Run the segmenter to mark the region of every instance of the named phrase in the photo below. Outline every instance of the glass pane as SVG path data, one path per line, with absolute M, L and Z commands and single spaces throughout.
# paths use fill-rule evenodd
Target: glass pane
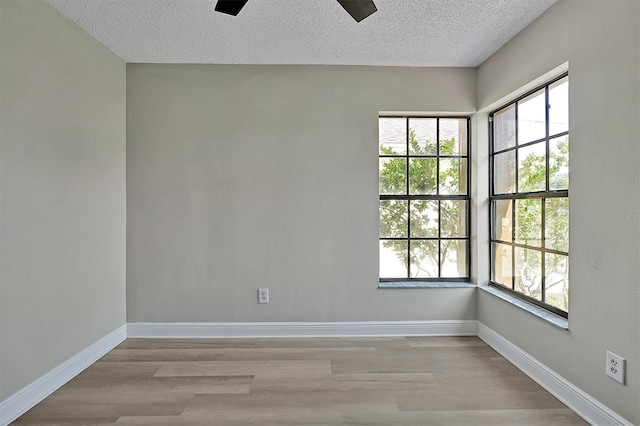
M 468 276 L 467 267 L 467 240 L 441 240 L 441 260 L 442 264 L 441 269 L 441 277 L 456 278 Z
M 520 244 L 524 244 L 537 247 L 541 247 L 542 229 L 542 199 L 520 199 L 516 201 L 516 213 L 515 234 L 516 242 Z
M 437 136 L 436 129 L 438 120 L 430 118 L 411 118 L 409 120 L 410 136 L 409 151 L 411 155 L 437 155 Z
M 408 241 L 388 240 L 381 240 L 380 242 L 379 255 L 380 278 L 407 278 L 408 276 L 407 264 L 408 256 Z
M 541 260 L 542 262 L 542 252 L 534 250 L 515 247 L 515 290 L 533 298 L 541 301 L 542 293 L 541 289 L 542 275 Z
M 438 240 L 420 241 L 415 241 L 415 240 L 411 242 L 411 277 L 416 278 L 438 278 Z
M 422 195 L 427 194 L 436 194 L 436 171 L 437 159 L 433 158 L 415 158 L 410 160 L 410 184 L 410 194 L 418 194 Z
M 494 282 L 504 285 L 512 289 L 512 247 L 504 244 L 492 243 L 492 260 L 493 269 L 492 273 Z
M 564 311 L 568 311 L 568 297 L 569 279 L 568 275 L 569 271 L 568 256 L 549 254 L 545 254 L 545 302 Z
M 505 153 L 495 155 L 493 164 L 494 172 L 494 193 L 497 194 L 515 193 L 515 151 L 510 151 Z
M 379 120 L 379 153 L 383 155 L 406 155 L 406 145 L 407 141 L 406 136 L 406 119 L 402 118 L 381 118 Z
M 467 155 L 467 119 L 440 119 L 439 140 L 440 155 Z
M 467 195 L 467 159 L 440 159 L 440 172 L 439 193 L 446 195 Z
M 527 192 L 544 191 L 546 187 L 546 163 L 545 159 L 546 153 L 546 145 L 544 141 L 540 143 L 534 144 L 518 150 L 518 193 Z
M 545 214 L 545 247 L 551 249 L 565 252 L 569 251 L 569 198 L 550 198 L 546 199 Z
M 380 238 L 396 238 L 407 237 L 407 231 L 408 227 L 407 218 L 407 201 L 401 200 L 380 200 Z
M 491 239 L 494 239 L 511 242 L 512 240 L 512 200 L 496 200 L 492 202 L 493 204 L 493 226 Z
M 406 158 L 380 158 L 379 163 L 379 186 L 380 194 L 385 195 L 406 195 Z
M 518 102 L 518 144 L 522 144 L 546 137 L 546 109 L 545 90 L 541 89 Z
M 461 200 L 443 200 L 441 203 L 441 237 L 467 237 L 467 225 L 466 221 L 467 217 L 467 201 Z
M 416 238 L 438 237 L 438 201 L 416 200 L 410 202 L 411 237 Z
M 549 134 L 552 135 L 568 131 L 569 129 L 569 84 L 568 77 L 561 79 L 549 86 Z
M 493 148 L 494 152 L 500 151 L 515 146 L 515 132 L 516 128 L 515 121 L 515 103 L 497 112 L 493 116 Z
M 550 140 L 549 145 L 549 180 L 550 190 L 554 190 L 569 189 L 569 135 L 563 137 Z

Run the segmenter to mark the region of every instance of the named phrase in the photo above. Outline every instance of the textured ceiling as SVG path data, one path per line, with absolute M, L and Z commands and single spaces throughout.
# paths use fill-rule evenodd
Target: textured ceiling
M 48 0 L 52 5 L 127 62 L 144 63 L 289 64 L 320 64 L 476 67 L 553 4 L 557 0 L 375 0 L 378 12 L 359 23 L 355 22 L 335 0 L 250 0 L 237 17 L 214 12 L 215 0 Z

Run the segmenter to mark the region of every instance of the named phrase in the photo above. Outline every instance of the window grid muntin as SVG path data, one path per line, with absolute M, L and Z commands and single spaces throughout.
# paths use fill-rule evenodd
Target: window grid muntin
M 470 250 L 471 220 L 470 203 L 471 171 L 470 117 L 466 116 L 408 116 L 382 115 L 378 118 L 404 118 L 406 123 L 405 138 L 405 154 L 392 155 L 379 153 L 378 158 L 404 158 L 406 163 L 405 194 L 399 195 L 391 194 L 379 195 L 379 201 L 388 200 L 407 200 L 407 238 L 400 237 L 394 238 L 383 238 L 379 236 L 379 241 L 407 241 L 407 277 L 379 278 L 380 282 L 407 281 L 432 281 L 467 282 L 470 278 L 471 255 Z M 438 241 L 438 278 L 411 278 L 411 241 Z M 438 201 L 438 237 L 411 237 L 411 200 L 429 200 Z M 436 160 L 436 184 L 435 188 L 436 194 L 410 194 L 410 160 L 414 158 L 432 158 Z M 444 195 L 440 193 L 440 159 L 448 159 L 466 159 L 466 194 Z M 436 119 L 436 154 L 411 154 L 409 149 L 410 135 L 410 119 Z M 441 202 L 446 200 L 465 201 L 465 237 L 441 237 Z M 466 275 L 462 277 L 442 277 L 441 241 L 449 240 L 465 241 Z M 440 155 L 440 119 L 454 119 L 466 121 L 466 149 L 463 150 L 460 140 L 459 155 Z
M 546 200 L 550 198 L 568 198 L 568 190 L 550 190 L 550 179 L 549 164 L 550 140 L 569 135 L 569 130 L 549 135 L 550 129 L 550 113 L 549 94 L 550 86 L 567 77 L 569 73 L 565 73 L 550 81 L 535 88 L 495 110 L 489 114 L 490 130 L 489 156 L 490 208 L 489 222 L 490 230 L 489 236 L 490 264 L 490 284 L 566 318 L 568 317 L 568 312 L 546 303 L 546 255 L 550 254 L 566 256 L 568 262 L 568 252 L 559 251 L 546 247 Z M 545 191 L 519 192 L 519 149 L 541 142 L 545 142 Z M 521 144 L 519 142 L 519 101 L 544 88 L 545 98 L 545 137 Z M 541 253 L 541 301 L 515 290 L 516 274 L 516 248 L 535 250 Z M 537 247 L 524 244 L 516 243 L 516 199 L 539 199 L 542 204 L 541 213 L 541 246 Z M 494 156 L 510 151 L 515 151 L 514 167 L 515 171 L 515 192 L 496 194 L 494 167 Z M 502 150 L 494 151 L 495 140 L 494 135 L 495 115 L 513 105 L 515 109 L 515 145 Z M 496 215 L 494 204 L 494 200 L 511 200 L 511 242 L 493 238 L 493 235 L 497 235 L 494 230 Z M 511 247 L 511 288 L 495 281 L 495 254 L 493 248 L 493 244 L 502 244 Z

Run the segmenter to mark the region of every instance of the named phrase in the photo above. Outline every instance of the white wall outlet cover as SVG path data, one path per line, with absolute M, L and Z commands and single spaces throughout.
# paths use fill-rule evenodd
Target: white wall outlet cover
M 625 359 L 607 350 L 606 357 L 606 374 L 610 377 L 622 384 L 624 384 L 625 380 Z
M 258 289 L 258 303 L 261 304 L 268 304 L 269 302 L 269 289 Z

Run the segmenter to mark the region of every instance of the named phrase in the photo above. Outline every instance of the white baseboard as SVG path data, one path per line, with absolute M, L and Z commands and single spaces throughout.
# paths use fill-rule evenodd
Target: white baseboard
M 205 323 L 128 323 L 128 338 L 242 338 L 307 337 L 374 337 L 397 336 L 473 336 L 477 335 L 476 320 L 450 321 L 393 321 L 371 322 L 239 322 Z
M 629 422 L 549 368 L 496 332 L 479 321 L 477 327 L 477 336 L 484 341 L 536 382 L 592 425 L 604 426 L 609 425 L 632 426 Z
M 54 369 L 0 403 L 0 425 L 6 425 L 13 421 L 59 388 L 88 367 L 120 343 L 126 339 L 127 325 L 123 325 L 65 361 Z

